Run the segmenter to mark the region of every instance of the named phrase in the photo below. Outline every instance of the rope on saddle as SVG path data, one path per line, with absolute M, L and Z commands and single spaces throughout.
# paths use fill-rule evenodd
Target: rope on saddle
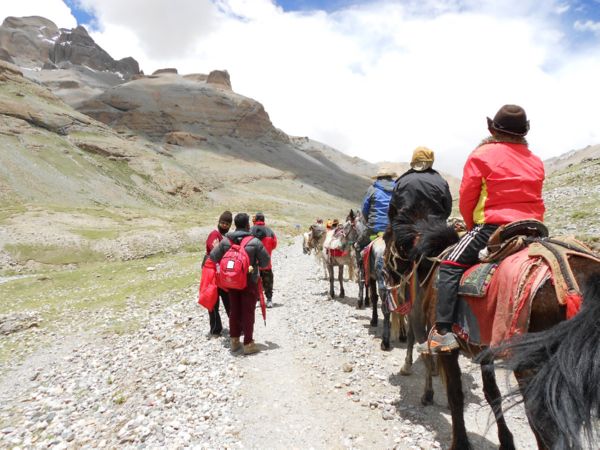
M 441 254 L 436 257 L 427 257 L 427 259 L 433 263 L 427 274 L 420 282 L 420 287 L 424 287 L 430 279 L 434 273 L 436 269 L 440 264 L 443 259 L 455 248 L 457 244 L 454 244 L 444 250 Z
M 580 256 L 594 261 L 600 264 L 600 258 L 582 243 L 570 238 L 565 238 L 565 240 L 544 238 L 527 239 L 530 243 L 528 250 L 528 256 L 537 256 L 543 258 L 550 268 L 552 273 L 556 295 L 558 300 L 561 305 L 566 305 L 567 311 L 567 319 L 572 317 L 580 310 L 582 299 L 582 295 L 575 277 L 572 271 L 568 261 L 569 256 Z

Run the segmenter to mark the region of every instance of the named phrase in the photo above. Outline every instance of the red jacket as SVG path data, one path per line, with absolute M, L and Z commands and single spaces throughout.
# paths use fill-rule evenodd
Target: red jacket
M 256 221 L 251 229 L 250 228 L 250 233 L 260 239 L 267 251 L 270 257 L 271 253 L 277 246 L 277 239 L 275 233 L 261 221 Z M 268 267 L 262 268 L 270 270 L 272 267 L 271 263 L 269 263 Z
M 523 219 L 535 219 L 543 221 L 545 209 L 542 194 L 542 190 L 545 173 L 542 161 L 528 149 L 527 145 L 503 142 L 485 143 L 473 151 L 465 164 L 460 190 L 459 208 L 469 230 L 476 224 L 495 224 L 500 225 Z

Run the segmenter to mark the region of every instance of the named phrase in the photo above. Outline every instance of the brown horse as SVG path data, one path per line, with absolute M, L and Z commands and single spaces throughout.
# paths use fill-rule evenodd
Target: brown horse
M 495 349 L 476 346 L 461 340 L 461 350 L 471 356 L 479 355 L 478 361 L 481 366 L 484 394 L 496 418 L 500 449 L 515 449 L 513 437 L 504 419 L 501 403 L 502 397 L 495 378 L 494 359 L 510 354 L 508 364 L 517 379 L 529 421 L 540 449 L 559 449 L 582 448 L 582 433 L 592 442 L 595 423 L 600 411 L 600 395 L 597 386 L 600 379 L 600 354 L 598 343 L 600 339 L 600 296 L 598 285 L 592 293 L 586 291 L 583 310 L 572 319 L 566 322 L 566 307 L 559 304 L 552 282 L 546 281 L 533 297 L 527 333 Z M 440 353 L 439 359 L 446 386 L 448 401 L 452 416 L 452 443 L 450 448 L 454 450 L 471 449 L 464 421 L 464 400 L 459 362 L 459 350 L 448 353 Z M 432 264 L 427 258 L 435 257 L 457 238 L 454 230 L 446 225 L 423 222 L 416 227 L 414 239 L 419 238 L 417 244 L 411 253 L 411 260 L 422 260 L 417 275 L 424 280 Z M 597 285 L 600 280 L 600 265 L 586 258 L 571 257 L 569 264 L 579 286 L 586 286 L 589 279 Z M 437 295 L 434 274 L 422 288 L 422 312 L 431 327 L 434 323 Z

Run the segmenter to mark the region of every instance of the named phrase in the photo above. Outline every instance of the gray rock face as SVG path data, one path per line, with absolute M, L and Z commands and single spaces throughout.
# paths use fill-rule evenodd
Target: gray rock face
M 57 65 L 66 61 L 76 65 L 86 66 L 94 70 L 103 71 L 119 72 L 123 74 L 124 78 L 129 79 L 133 75 L 139 73 L 139 64 L 132 58 L 125 58 L 119 61 L 115 61 L 110 55 L 94 42 L 83 26 L 79 26 L 69 31 L 63 29 L 50 55 L 50 59 Z
M 49 60 L 49 55 L 53 48 L 55 41 L 60 34 L 58 27 L 51 21 L 42 17 L 34 16 L 28 17 L 7 17 L 0 27 L 0 47 L 4 49 L 7 54 L 11 56 L 16 64 L 26 67 L 38 67 Z
M 140 73 L 139 65 L 135 59 L 129 57 L 116 61 L 91 38 L 84 27 L 79 26 L 71 30 L 58 28 L 54 23 L 47 19 L 35 16 L 29 17 L 7 17 L 0 27 L 0 59 L 28 68 L 38 68 L 54 70 L 57 68 L 86 67 L 94 71 L 119 73 L 124 80 L 130 80 L 132 76 Z
M 141 133 L 153 139 L 162 140 L 165 135 L 174 131 L 186 132 L 204 136 L 226 136 L 252 139 L 262 137 L 267 137 L 282 142 L 287 142 L 289 138 L 274 127 L 262 105 L 254 100 L 234 93 L 227 89 L 217 89 L 212 83 L 192 81 L 181 76 L 172 74 L 168 76 L 149 77 L 136 80 L 115 87 L 79 106 L 80 111 L 112 126 L 122 126 Z
M 5 48 L 0 48 L 0 59 L 7 62 L 15 64 L 14 63 L 14 61 L 12 57 Z

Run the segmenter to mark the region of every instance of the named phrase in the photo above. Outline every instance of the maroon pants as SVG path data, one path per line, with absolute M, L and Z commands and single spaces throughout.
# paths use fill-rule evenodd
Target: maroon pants
M 230 310 L 229 319 L 230 337 L 235 338 L 239 338 L 243 330 L 244 336 L 243 345 L 249 344 L 253 339 L 253 333 L 255 318 L 255 310 L 258 297 L 258 285 L 251 282 L 249 282 L 245 290 L 229 290 L 229 296 Z

